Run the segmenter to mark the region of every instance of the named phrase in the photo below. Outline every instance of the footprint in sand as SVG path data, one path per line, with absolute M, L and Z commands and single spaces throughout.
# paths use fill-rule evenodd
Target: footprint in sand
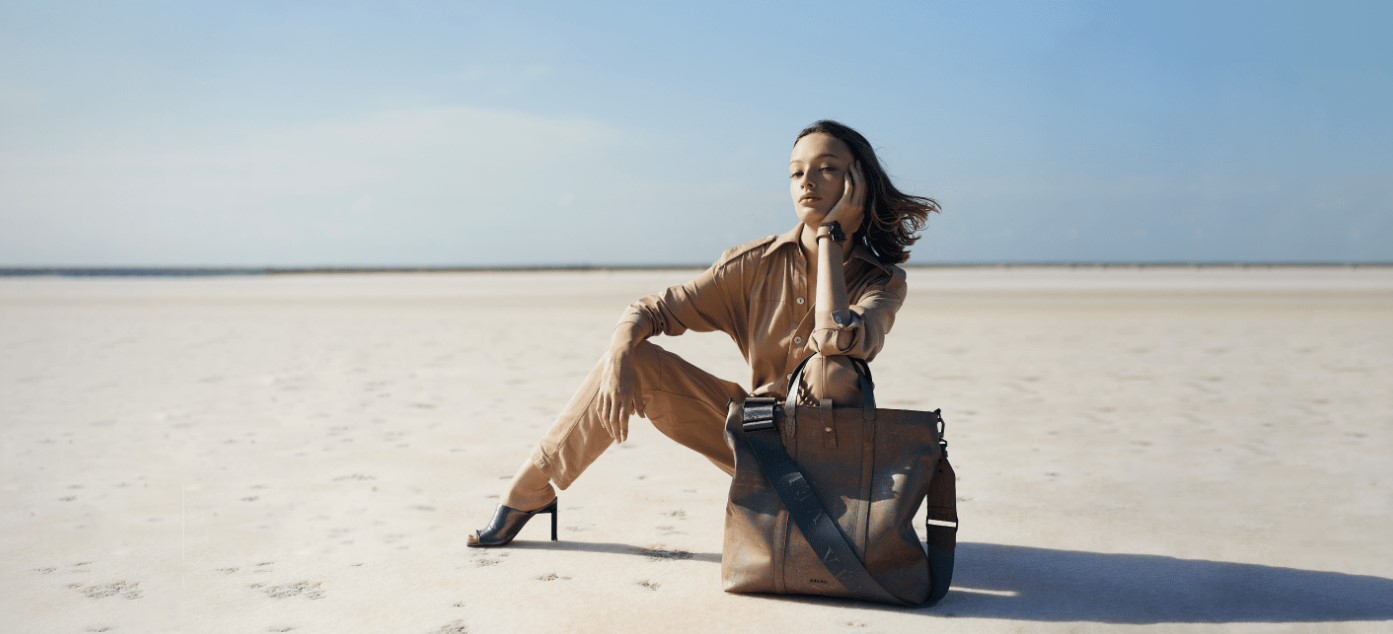
M 313 600 L 324 598 L 321 582 L 298 581 L 293 583 L 273 586 L 267 586 L 261 583 L 249 584 L 248 587 L 264 592 L 270 598 L 281 599 L 301 596 Z
M 432 634 L 468 634 L 469 630 L 462 620 L 457 619 L 442 626 Z
M 537 577 L 538 580 L 544 581 L 567 580 L 572 578 L 568 576 L 559 576 L 554 573 L 548 573 Z
M 682 560 L 691 559 L 693 555 L 688 551 L 677 549 L 666 549 L 658 546 L 647 548 L 640 548 L 635 550 L 637 553 L 648 557 L 650 561 L 661 561 Z
M 333 478 L 333 481 L 356 480 L 361 480 L 365 481 L 370 480 L 377 480 L 376 476 L 359 473 L 354 473 L 348 475 L 340 476 Z
M 641 586 L 650 590 L 656 591 L 660 588 L 660 584 L 651 580 L 645 580 L 638 583 Z
M 139 582 L 130 582 L 122 580 L 106 584 L 97 584 L 85 585 L 78 583 L 68 584 L 68 588 L 84 593 L 88 598 L 95 599 L 117 596 L 127 599 L 138 599 L 142 597 L 143 593 L 139 586 Z

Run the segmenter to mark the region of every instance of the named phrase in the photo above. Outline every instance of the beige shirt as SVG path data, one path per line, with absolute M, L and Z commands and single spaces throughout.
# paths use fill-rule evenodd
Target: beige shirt
M 878 354 L 906 295 L 906 272 L 896 265 L 880 262 L 864 244 L 856 243 L 844 268 L 851 323 L 814 332 L 815 280 L 809 279 L 809 263 L 798 243 L 803 226 L 801 222 L 782 235 L 771 235 L 727 249 L 717 261 L 692 281 L 643 297 L 628 307 L 620 322 L 637 322 L 645 339 L 660 333 L 673 336 L 689 331 L 722 331 L 731 336 L 752 369 L 752 396 L 786 396 L 788 375 L 803 358 L 818 351 L 825 356 L 846 355 L 870 361 Z M 838 349 L 839 331 L 849 331 L 845 346 Z

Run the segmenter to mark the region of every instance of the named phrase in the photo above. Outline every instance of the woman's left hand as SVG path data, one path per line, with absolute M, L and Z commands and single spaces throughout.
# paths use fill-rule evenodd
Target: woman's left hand
M 838 202 L 822 221 L 823 223 L 838 222 L 844 234 L 850 236 L 858 230 L 864 217 L 865 194 L 864 177 L 858 160 L 853 163 L 852 169 L 848 171 L 844 183 L 844 191 Z

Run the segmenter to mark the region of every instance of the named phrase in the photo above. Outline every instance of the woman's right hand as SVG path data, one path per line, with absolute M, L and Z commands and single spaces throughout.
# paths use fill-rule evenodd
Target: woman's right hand
M 639 412 L 639 388 L 636 374 L 631 359 L 631 350 L 626 346 L 611 349 L 605 360 L 605 365 L 602 371 L 598 397 L 598 408 L 602 425 L 615 441 L 622 443 L 627 437 L 629 416 Z
M 865 178 L 859 160 L 854 162 L 844 178 L 844 188 L 841 196 L 838 201 L 821 222 L 826 223 L 837 221 L 844 234 L 849 237 L 859 229 L 863 221 L 865 213 L 865 199 L 866 195 Z

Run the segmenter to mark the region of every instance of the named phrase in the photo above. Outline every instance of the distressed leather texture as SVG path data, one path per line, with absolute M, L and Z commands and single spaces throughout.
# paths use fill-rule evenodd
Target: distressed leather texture
M 767 418 L 775 427 L 786 451 L 804 474 L 817 498 L 877 583 L 904 603 L 917 604 L 940 598 L 950 580 L 957 519 L 952 470 L 943 452 L 939 412 L 880 408 L 844 407 L 825 402 L 816 407 L 799 405 L 790 418 L 781 403 L 771 398 L 729 401 L 725 433 L 735 452 L 735 470 L 728 498 L 722 561 L 723 588 L 728 592 L 817 595 L 883 601 L 864 592 L 853 592 L 831 575 L 790 517 L 748 446 L 736 439 L 736 430 L 746 423 Z M 943 478 L 929 502 L 929 519 L 953 523 L 953 527 L 928 526 L 928 546 L 937 551 L 941 588 L 932 598 L 933 581 L 928 558 L 913 527 L 913 518 L 929 495 L 934 478 Z

